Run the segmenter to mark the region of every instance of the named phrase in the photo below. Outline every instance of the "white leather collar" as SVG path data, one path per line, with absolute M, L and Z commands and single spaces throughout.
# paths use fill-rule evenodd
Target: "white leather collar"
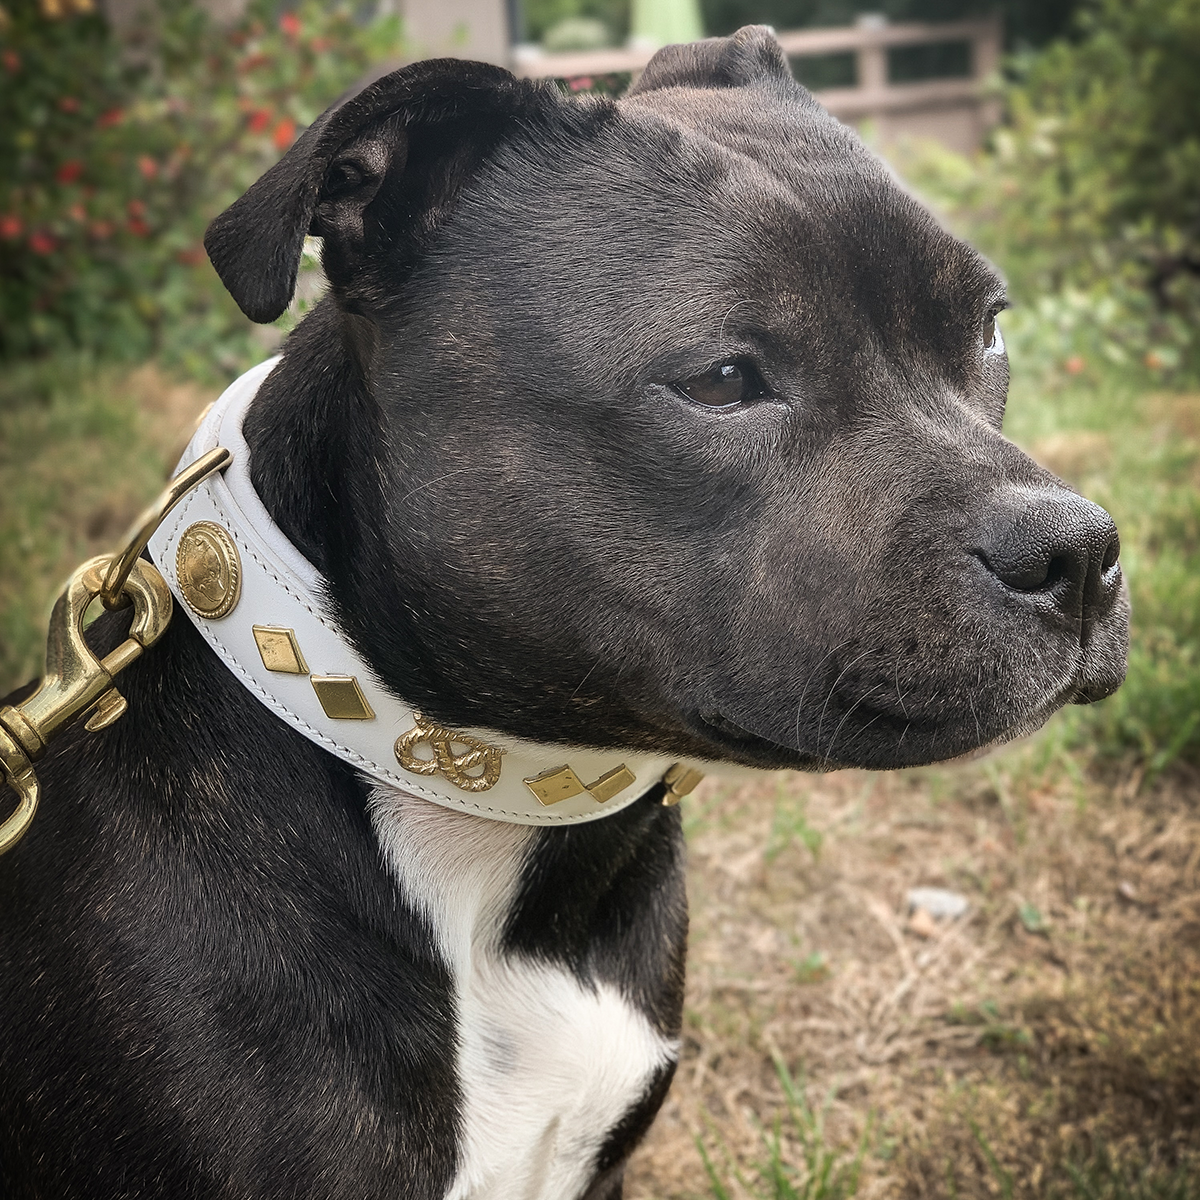
M 325 581 L 276 526 L 250 483 L 248 450 L 242 434 L 242 419 L 262 382 L 279 361 L 277 357 L 256 366 L 233 383 L 207 412 L 184 454 L 180 468 L 219 445 L 233 453 L 229 467 L 201 484 L 168 516 L 150 541 L 150 552 L 184 612 L 228 668 L 257 699 L 304 736 L 378 780 L 441 805 L 501 821 L 532 825 L 560 825 L 587 822 L 615 813 L 639 798 L 676 764 L 671 757 L 533 743 L 488 730 L 436 730 L 423 737 L 412 707 L 386 690 L 338 630 L 324 598 Z M 200 521 L 218 526 L 236 546 L 241 594 L 223 615 L 206 618 L 190 604 L 179 577 L 179 545 Z M 352 677 L 372 716 L 356 719 L 329 715 L 312 681 L 353 709 L 358 703 Z M 290 670 L 268 669 L 259 641 L 265 639 L 292 660 Z M 419 771 L 404 768 L 397 757 L 397 739 L 408 733 L 403 752 Z M 683 793 L 700 773 L 676 770 L 671 779 L 684 775 Z M 444 737 L 449 733 L 477 740 L 484 750 L 462 741 Z M 489 786 L 484 776 L 498 764 L 498 777 Z M 540 800 L 527 781 L 534 781 L 550 803 Z M 450 781 L 455 777 L 468 782 L 469 790 Z M 447 771 L 438 766 L 439 750 Z

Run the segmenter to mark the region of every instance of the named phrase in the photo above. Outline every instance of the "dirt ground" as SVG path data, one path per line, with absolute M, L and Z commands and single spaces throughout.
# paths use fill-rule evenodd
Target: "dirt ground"
M 691 950 L 682 1060 L 665 1108 L 630 1168 L 629 1200 L 662 1200 L 711 1194 L 696 1139 L 702 1139 L 730 1195 L 796 1195 L 755 1184 L 754 1165 L 765 1159 L 764 1137 L 785 1106 L 773 1058 L 804 1081 L 814 1113 L 826 1108 L 824 1142 L 848 1164 L 857 1145 L 865 1145 L 858 1196 L 1042 1195 L 1077 1164 L 1138 1179 L 1157 1170 L 1179 1182 L 1197 1144 L 1197 945 L 1200 940 L 1200 847 L 1196 781 L 1180 778 L 1146 789 L 1138 776 L 1103 783 L 1082 778 L 1051 732 L 982 763 L 892 774 L 783 775 L 740 787 L 711 781 L 689 802 Z M 963 917 L 939 921 L 908 911 L 907 890 L 929 885 L 952 889 L 970 902 Z M 785 1136 L 785 1156 L 800 1162 L 804 1145 Z M 847 1186 L 799 1195 L 853 1195 Z

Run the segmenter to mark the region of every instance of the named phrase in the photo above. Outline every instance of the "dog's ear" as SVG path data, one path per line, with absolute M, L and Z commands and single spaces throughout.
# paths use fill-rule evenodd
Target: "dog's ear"
M 471 138 L 476 153 L 464 156 L 478 162 L 480 141 L 496 137 L 530 89 L 501 68 L 452 59 L 421 62 L 385 76 L 316 120 L 277 163 L 207 228 L 205 249 L 224 284 L 248 318 L 265 324 L 279 318 L 292 298 L 306 233 L 325 237 L 325 268 L 335 283 L 347 277 L 363 255 L 369 231 L 366 211 L 387 178 L 401 178 L 415 143 L 422 144 L 420 170 L 442 176 L 440 194 L 437 179 L 424 179 L 417 188 L 422 197 L 445 206 L 446 193 L 463 182 L 461 140 Z M 425 213 L 408 211 L 400 219 L 420 220 Z
M 762 25 L 743 26 L 729 37 L 707 39 L 692 43 L 666 46 L 656 53 L 628 95 L 632 95 L 672 87 L 732 88 L 793 79 L 782 48 L 769 27 Z

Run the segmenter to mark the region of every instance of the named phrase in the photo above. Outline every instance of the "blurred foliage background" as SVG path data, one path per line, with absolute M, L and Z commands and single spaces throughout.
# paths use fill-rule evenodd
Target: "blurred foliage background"
M 36 0 L 7 0 L 0 23 L 0 356 L 9 361 L 71 350 L 136 361 L 153 353 L 188 371 L 230 370 L 243 360 L 246 324 L 209 267 L 200 241 L 208 221 L 239 195 L 341 91 L 356 81 L 373 62 L 399 48 L 397 19 L 360 22 L 346 9 L 312 2 L 282 14 L 274 4 L 257 4 L 233 28 L 221 28 L 189 0 L 170 0 L 144 9 L 141 23 L 118 39 L 98 11 L 66 12 L 52 18 Z

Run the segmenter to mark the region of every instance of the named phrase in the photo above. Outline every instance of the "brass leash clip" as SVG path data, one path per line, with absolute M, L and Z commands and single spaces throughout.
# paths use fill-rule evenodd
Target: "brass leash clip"
M 37 691 L 20 705 L 0 707 L 0 768 L 4 781 L 18 794 L 17 808 L 0 825 L 0 855 L 13 847 L 27 831 L 39 804 L 40 788 L 33 764 L 44 755 L 49 739 L 85 715 L 87 731 L 96 731 L 114 723 L 126 710 L 128 704 L 114 685 L 114 677 L 164 634 L 174 609 L 171 593 L 158 569 L 139 557 L 153 533 L 174 505 L 203 480 L 229 463 L 231 454 L 220 447 L 204 455 L 175 477 L 155 503 L 138 518 L 121 553 L 92 558 L 74 572 L 54 606 L 47 635 L 46 673 Z M 135 607 L 128 639 L 101 660 L 84 641 L 83 624 L 86 611 L 98 596 L 108 608 Z

